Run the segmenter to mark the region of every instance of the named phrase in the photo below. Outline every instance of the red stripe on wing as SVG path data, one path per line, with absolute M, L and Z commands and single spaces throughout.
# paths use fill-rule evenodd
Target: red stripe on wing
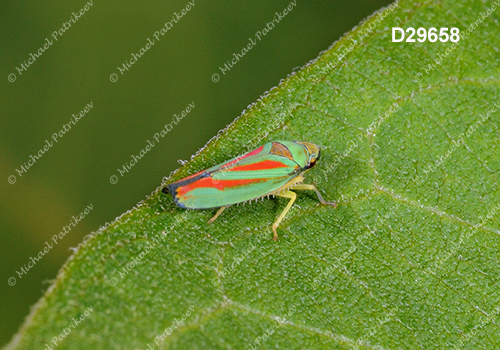
M 242 156 L 237 158 L 230 162 L 224 165 L 224 167 L 225 167 L 240 161 L 251 156 L 253 156 L 259 153 L 263 150 L 264 146 L 264 145 Z
M 283 163 L 278 161 L 269 160 L 265 160 L 260 162 L 238 166 L 236 166 L 230 170 L 233 172 L 234 171 L 241 171 L 262 170 L 267 170 L 279 168 L 289 167 L 289 166 Z
M 177 190 L 177 195 L 182 197 L 187 193 L 197 188 L 215 188 L 219 190 L 223 190 L 227 188 L 242 186 L 257 182 L 266 181 L 266 179 L 258 178 L 260 179 L 253 179 L 231 180 L 219 180 L 215 181 L 210 177 L 206 177 L 184 186 L 179 187 Z

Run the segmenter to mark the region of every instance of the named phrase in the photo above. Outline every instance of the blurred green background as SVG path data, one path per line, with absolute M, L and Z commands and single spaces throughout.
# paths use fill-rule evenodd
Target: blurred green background
M 118 69 L 144 46 L 150 38 L 187 5 L 189 1 L 103 2 L 92 0 L 92 6 L 56 40 L 51 35 L 86 5 L 84 1 L 67 2 L 53 1 L 37 4 L 25 1 L 2 2 L 0 14 L 0 44 L 3 52 L 0 58 L 0 192 L 0 249 L 2 260 L 0 275 L 0 345 L 7 343 L 55 277 L 57 272 L 84 236 L 111 221 L 151 193 L 169 173 L 179 166 L 178 160 L 186 160 L 261 95 L 275 86 L 295 69 L 310 61 L 373 12 L 391 3 L 385 0 L 359 1 L 296 1 L 296 5 L 277 25 L 224 75 L 219 68 L 243 49 L 253 37 L 289 5 L 291 1 L 215 2 L 195 0 L 194 6 L 122 75 Z M 189 104 L 195 102 L 195 108 L 122 177 L 117 170 L 139 153 L 156 134 Z M 43 147 L 47 141 L 91 101 L 94 107 L 67 132 L 21 177 L 16 171 Z M 91 203 L 94 209 L 56 245 L 50 239 Z M 45 37 L 54 42 L 21 75 L 16 68 L 46 43 Z M 46 247 L 45 241 L 54 245 L 28 272 L 20 277 L 16 272 Z M 109 182 L 112 175 L 119 176 L 116 185 Z M 221 79 L 214 83 L 211 76 L 216 72 Z M 109 76 L 116 73 L 119 79 L 112 83 Z M 8 178 L 16 175 L 16 183 L 10 184 Z M 16 75 L 15 82 L 8 81 L 11 73 Z

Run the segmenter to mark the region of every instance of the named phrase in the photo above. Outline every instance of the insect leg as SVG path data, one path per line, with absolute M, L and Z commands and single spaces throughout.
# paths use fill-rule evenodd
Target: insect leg
M 292 187 L 293 190 L 310 190 L 315 191 L 315 192 L 317 195 L 319 200 L 322 204 L 334 206 L 336 209 L 337 205 L 335 202 L 326 202 L 318 190 L 314 185 L 306 184 L 297 184 Z
M 220 207 L 218 211 L 216 213 L 212 218 L 208 220 L 209 225 L 210 224 L 218 218 L 221 214 L 228 206 L 223 206 L 221 207 Z
M 288 190 L 285 191 L 285 192 L 277 194 L 275 195 L 286 198 L 290 198 L 290 201 L 277 219 L 273 224 L 272 226 L 273 232 L 273 240 L 277 241 L 278 240 L 278 236 L 276 230 L 280 223 L 287 213 L 292 206 L 296 198 L 296 194 L 295 193 Z

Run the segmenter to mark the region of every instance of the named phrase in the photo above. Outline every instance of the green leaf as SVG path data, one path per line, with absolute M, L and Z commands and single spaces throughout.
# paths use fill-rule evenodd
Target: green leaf
M 271 225 L 288 200 L 277 198 L 227 209 L 213 225 L 206 224 L 215 211 L 185 211 L 176 207 L 170 197 L 156 190 L 149 198 L 86 240 L 72 256 L 8 348 L 13 349 L 239 349 L 248 348 L 271 349 L 443 349 L 447 348 L 486 349 L 500 348 L 499 234 L 500 190 L 499 35 L 500 1 L 403 1 L 370 17 L 310 64 L 263 97 L 168 180 L 173 181 L 233 157 L 270 140 L 305 140 L 322 146 L 322 160 L 307 174 L 306 183 L 315 183 L 324 193 L 325 200 L 338 200 L 338 209 L 320 205 L 314 195 L 303 191 L 278 230 L 279 242 L 272 241 Z M 459 27 L 463 35 L 457 46 L 450 42 L 391 42 L 391 27 Z

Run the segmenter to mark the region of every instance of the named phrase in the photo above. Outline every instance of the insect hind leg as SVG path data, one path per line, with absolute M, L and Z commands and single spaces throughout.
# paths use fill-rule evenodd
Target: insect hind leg
M 214 216 L 210 219 L 208 221 L 209 224 L 213 223 L 221 214 L 228 206 L 223 206 L 219 208 L 219 209 Z
M 291 199 L 287 205 L 279 216 L 273 224 L 272 226 L 273 232 L 273 240 L 277 241 L 278 239 L 277 231 L 276 230 L 280 223 L 283 219 L 292 206 L 296 198 L 296 194 L 291 191 L 287 190 L 282 193 L 277 193 L 274 195 L 278 196 Z

